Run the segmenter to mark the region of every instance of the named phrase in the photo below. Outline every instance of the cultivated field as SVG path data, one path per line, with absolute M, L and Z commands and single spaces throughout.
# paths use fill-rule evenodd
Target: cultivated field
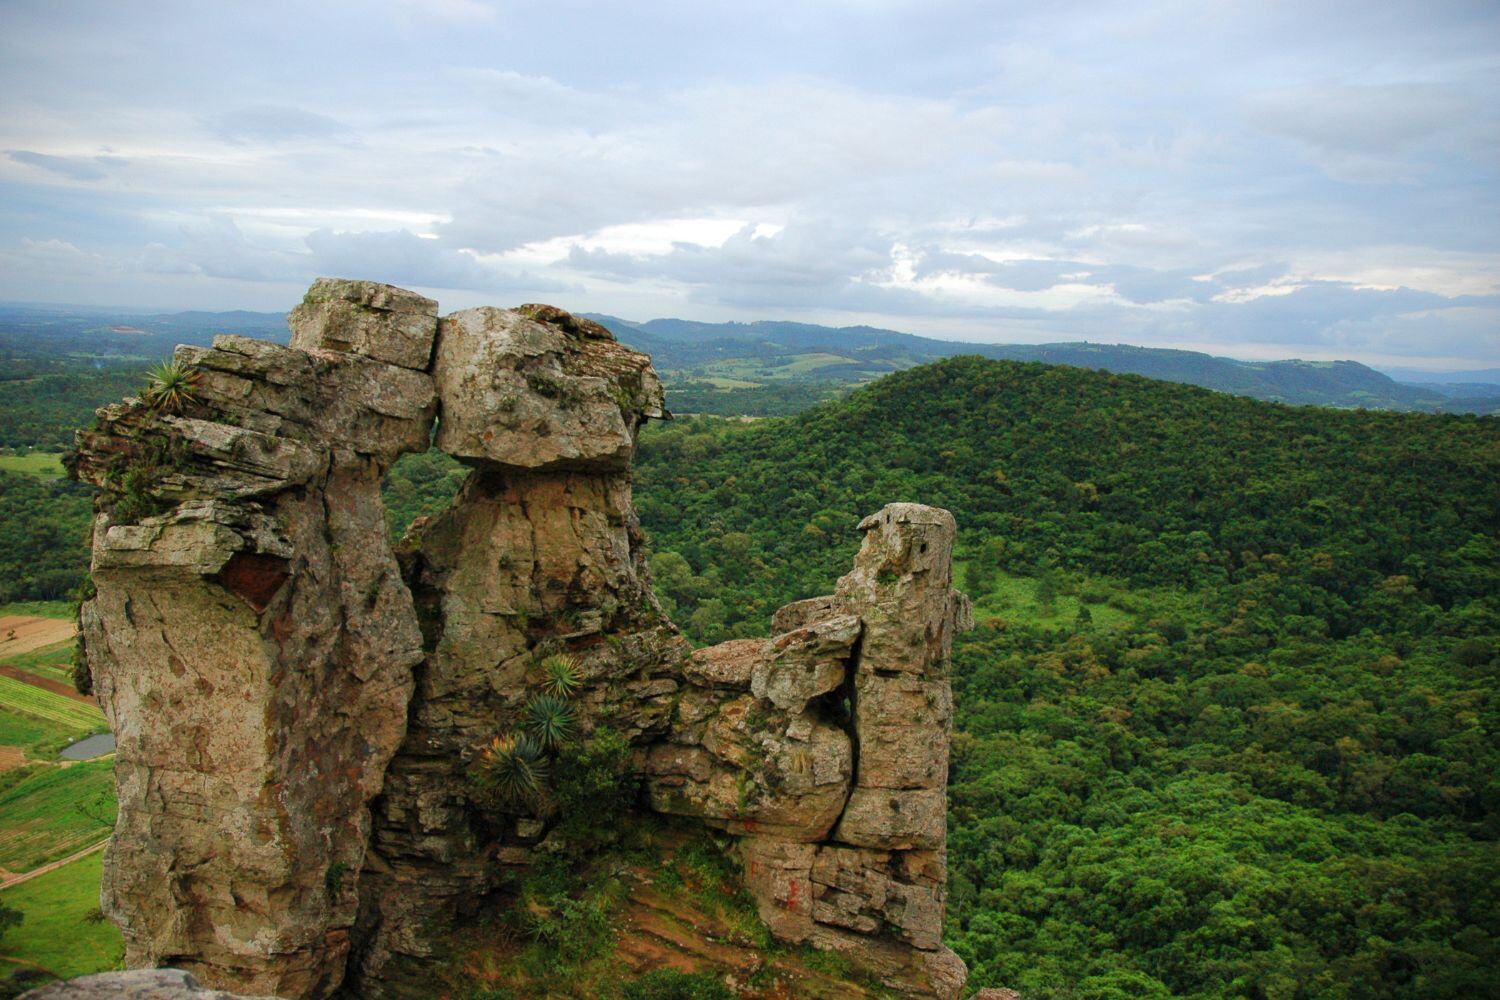
M 81 735 L 102 728 L 105 722 L 102 712 L 94 705 L 74 699 L 0 673 L 0 707 L 39 719 L 78 729 Z
M 114 790 L 111 759 L 66 766 L 35 765 L 20 780 L 0 792 L 0 867 L 11 873 L 21 874 L 107 838 L 115 818 Z
M 71 639 L 77 631 L 74 622 L 70 620 L 19 615 L 0 615 L 0 660 Z

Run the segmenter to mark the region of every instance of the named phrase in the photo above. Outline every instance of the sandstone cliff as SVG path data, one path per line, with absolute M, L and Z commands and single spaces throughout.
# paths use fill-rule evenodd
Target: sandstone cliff
M 545 848 L 556 816 L 541 808 L 482 809 L 470 778 L 477 759 L 526 725 L 545 664 L 565 663 L 568 721 L 584 734 L 605 726 L 627 739 L 647 810 L 692 818 L 736 836 L 746 883 L 775 936 L 837 950 L 909 996 L 958 996 L 964 965 L 942 946 L 950 640 L 968 622 L 967 601 L 949 586 L 955 523 L 945 510 L 895 503 L 862 521 L 863 548 L 834 592 L 778 611 L 771 636 L 692 651 L 652 596 L 630 493 L 630 461 L 640 423 L 664 415 L 662 389 L 646 357 L 621 347 L 604 328 L 548 306 L 466 310 L 439 319 L 435 302 L 387 285 L 320 279 L 291 317 L 291 347 L 220 336 L 211 349 L 178 348 L 184 392 L 104 407 L 69 461 L 73 474 L 100 487 L 92 563 L 96 595 L 80 613 L 94 686 L 116 733 L 120 820 L 106 858 L 103 906 L 125 933 L 129 966 L 180 965 L 216 988 L 289 997 L 420 993 L 409 977 L 500 885 L 502 873 Z M 378 486 L 391 461 L 433 443 L 474 470 L 451 507 L 389 545 Z

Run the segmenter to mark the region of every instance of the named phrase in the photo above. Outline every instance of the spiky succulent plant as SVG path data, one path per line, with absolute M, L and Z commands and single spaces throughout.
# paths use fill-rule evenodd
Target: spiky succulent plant
M 172 413 L 180 412 L 184 407 L 196 400 L 197 388 L 202 375 L 184 362 L 172 359 L 163 362 L 150 370 L 147 376 L 147 384 L 141 394 L 143 401 L 155 409 Z
M 580 686 L 580 681 L 576 661 L 571 657 L 564 654 L 553 654 L 542 660 L 539 667 L 542 675 L 541 688 L 545 694 L 565 699 L 574 695 Z
M 543 694 L 532 699 L 526 707 L 529 735 L 545 749 L 555 750 L 571 740 L 574 733 L 575 721 L 572 708 L 565 699 L 553 695 Z
M 495 793 L 501 801 L 509 805 L 518 805 L 534 802 L 542 794 L 547 776 L 548 763 L 536 741 L 527 735 L 505 734 L 497 737 L 481 752 L 478 763 L 479 782 Z

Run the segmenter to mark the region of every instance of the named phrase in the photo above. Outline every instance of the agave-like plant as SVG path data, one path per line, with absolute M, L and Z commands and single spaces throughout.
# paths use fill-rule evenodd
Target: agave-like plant
M 540 666 L 542 676 L 541 687 L 546 694 L 565 699 L 576 693 L 581 684 L 576 662 L 573 658 L 564 654 L 553 654 L 542 660 Z
M 545 749 L 556 750 L 569 741 L 573 736 L 575 725 L 573 710 L 565 699 L 552 695 L 543 694 L 533 698 L 527 705 L 528 727 L 531 736 Z
M 180 412 L 186 405 L 195 401 L 201 374 L 183 362 L 172 359 L 163 362 L 150 370 L 147 376 L 147 385 L 141 394 L 143 401 L 154 409 L 174 413 Z
M 484 783 L 490 786 L 502 801 L 512 805 L 533 802 L 541 795 L 547 776 L 548 765 L 540 747 L 530 736 L 506 734 L 497 737 L 481 752 L 479 764 Z

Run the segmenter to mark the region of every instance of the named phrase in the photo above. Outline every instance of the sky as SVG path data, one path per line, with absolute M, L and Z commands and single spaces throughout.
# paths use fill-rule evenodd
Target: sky
M 0 299 L 157 309 L 287 309 L 316 275 L 375 279 L 424 291 L 448 309 L 538 301 L 624 317 L 864 323 L 949 339 L 1028 343 L 1073 339 L 1177 347 L 1245 358 L 1341 358 L 1427 369 L 1500 366 L 1500 3 L 1484 2 L 976 2 L 496 2 L 460 0 L 106 2 L 0 0 Z

